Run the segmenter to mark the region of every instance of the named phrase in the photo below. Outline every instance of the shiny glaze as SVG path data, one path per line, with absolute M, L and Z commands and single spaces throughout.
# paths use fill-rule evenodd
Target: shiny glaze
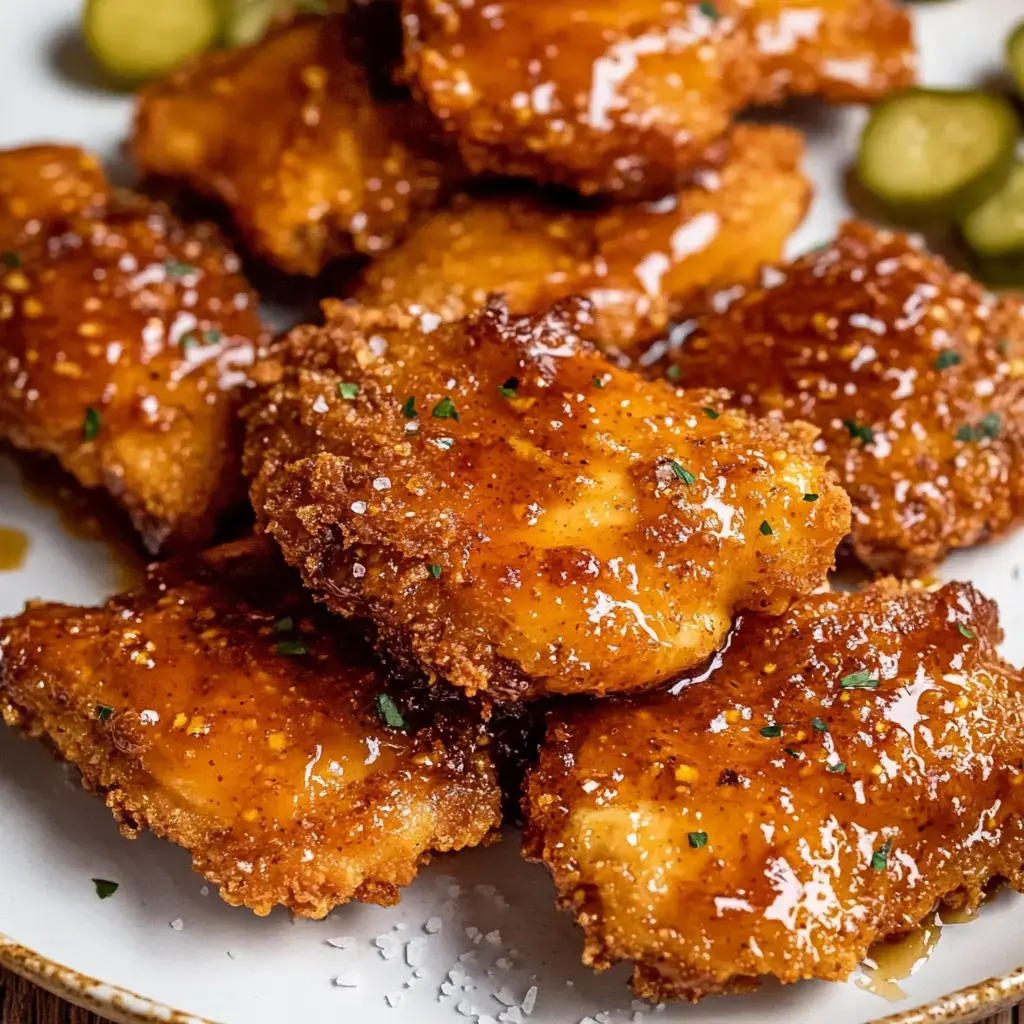
M 785 241 L 802 218 L 810 197 L 810 184 L 799 169 L 804 147 L 800 134 L 781 127 L 739 126 L 731 131 L 721 159 L 705 167 L 688 188 L 653 203 L 621 204 L 605 210 L 563 208 L 526 194 L 488 198 L 463 197 L 450 208 L 427 216 L 395 250 L 368 266 L 355 296 L 363 303 L 416 305 L 455 320 L 482 304 L 491 292 L 504 293 L 514 313 L 542 312 L 557 300 L 581 294 L 595 305 L 594 341 L 632 354 L 664 328 L 682 300 L 698 288 L 750 279 L 763 262 L 780 258 Z
M 0 525 L 0 572 L 18 571 L 23 567 L 30 545 L 30 537 L 23 531 L 16 528 Z
M 1022 888 L 1024 855 L 1024 697 L 1018 672 L 999 659 L 995 647 L 1001 637 L 995 606 L 964 583 L 930 592 L 884 580 L 856 594 L 824 594 L 807 598 L 780 618 L 745 617 L 719 667 L 707 681 L 634 702 L 610 701 L 550 715 L 539 767 L 527 783 L 527 852 L 551 869 L 562 905 L 572 908 L 586 935 L 585 961 L 600 968 L 622 959 L 635 961 L 634 989 L 653 1000 L 751 988 L 764 975 L 787 983 L 810 977 L 845 979 L 878 939 L 911 931 L 944 899 L 956 906 L 976 904 L 988 879 L 1003 876 Z M 843 689 L 841 680 L 860 671 L 880 681 L 877 689 Z M 707 833 L 707 845 L 693 847 L 689 833 Z M 892 843 L 883 864 L 871 864 L 886 843 Z M 781 736 L 761 735 L 781 725 Z
M 190 850 L 195 869 L 221 888 L 223 899 L 264 915 L 280 903 L 302 916 L 319 917 L 349 898 L 392 904 L 430 850 L 456 849 L 481 842 L 500 821 L 500 794 L 473 715 L 460 701 L 389 677 L 357 634 L 313 606 L 265 542 L 245 541 L 205 553 L 194 562 L 153 568 L 146 586 L 94 610 L 39 604 L 0 624 L 0 708 L 8 723 L 53 744 L 60 754 L 81 769 L 85 785 L 103 794 L 128 837 L 146 827 Z M 404 716 L 407 728 L 388 728 L 374 707 L 380 693 L 389 693 Z M 278 654 L 282 641 L 301 641 L 307 653 Z
M 255 294 L 238 271 L 240 262 L 210 225 L 183 226 L 166 208 L 134 196 L 95 193 L 88 208 L 66 217 L 62 198 L 75 191 L 78 175 L 65 150 L 55 149 L 51 164 L 35 149 L 0 151 L 1 188 L 24 216 L 7 220 L 0 247 L 8 255 L 0 271 L 0 435 L 20 448 L 51 453 L 86 487 L 106 487 L 127 510 L 150 549 L 193 545 L 207 541 L 220 515 L 239 498 L 237 406 L 240 388 L 262 338 Z M 94 167 L 90 159 L 81 154 L 82 166 Z M 57 208 L 63 216 L 45 220 Z
M 899 983 L 915 974 L 928 960 L 941 939 L 943 923 L 936 914 L 932 914 L 919 926 L 907 934 L 891 940 L 878 943 L 871 947 L 867 956 L 860 966 L 861 974 L 854 980 L 858 986 L 891 1002 L 896 1002 L 908 996 Z
M 248 48 L 204 54 L 167 78 L 141 90 L 130 149 L 144 172 L 182 181 L 191 188 L 224 202 L 249 247 L 276 266 L 290 273 L 316 275 L 332 258 L 356 251 L 374 255 L 392 246 L 418 208 L 435 203 L 447 176 L 462 174 L 458 161 L 435 137 L 442 133 L 427 111 L 418 109 L 404 93 L 375 97 L 371 76 L 375 65 L 365 66 L 351 53 L 346 17 L 300 19 Z
M 317 594 L 333 608 L 369 614 L 392 653 L 471 691 L 484 690 L 495 700 L 553 692 L 601 692 L 647 687 L 699 662 L 717 648 L 737 607 L 782 611 L 792 599 L 821 585 L 848 522 L 849 502 L 810 449 L 811 432 L 753 421 L 742 414 L 704 412 L 722 401 L 716 392 L 681 393 L 614 367 L 583 337 L 593 324 L 583 304 L 568 303 L 543 316 L 516 318 L 496 299 L 481 312 L 452 325 L 431 314 L 416 316 L 327 304 L 328 327 L 300 327 L 279 343 L 254 376 L 269 386 L 248 408 L 247 467 L 256 514 Z M 459 420 L 432 415 L 445 401 L 453 401 Z M 361 387 L 353 400 L 339 396 L 340 383 Z M 517 393 L 505 398 L 498 389 L 516 377 Z M 406 418 L 401 409 L 414 396 L 418 417 Z
M 876 570 L 912 576 L 928 572 L 949 550 L 974 544 L 1002 531 L 1024 513 L 1024 311 L 1017 297 L 994 298 L 969 278 L 917 248 L 907 237 L 851 222 L 833 243 L 801 257 L 791 265 L 767 269 L 761 287 L 713 297 L 710 310 L 677 333 L 683 342 L 669 348 L 658 367 L 672 366 L 672 379 L 687 386 L 728 388 L 742 407 L 760 415 L 773 413 L 814 423 L 822 432 L 822 443 L 854 503 L 853 548 L 860 559 Z M 996 435 L 957 439 L 960 431 L 976 429 L 988 416 L 999 417 Z
M 754 102 L 776 102 L 793 93 L 838 93 L 838 99 L 872 99 L 911 82 L 913 75 L 909 18 L 887 0 L 796 0 L 717 0 L 713 5 L 679 0 L 596 0 L 491 2 L 487 0 L 403 0 L 407 69 L 429 106 L 458 141 L 469 167 L 569 185 L 584 193 L 607 192 L 650 199 L 674 190 L 713 140 L 724 134 L 736 112 Z

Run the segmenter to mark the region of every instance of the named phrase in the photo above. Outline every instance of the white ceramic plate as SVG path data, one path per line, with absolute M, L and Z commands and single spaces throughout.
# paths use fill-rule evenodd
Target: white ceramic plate
M 496 847 L 436 860 L 394 910 L 354 905 L 339 909 L 326 922 L 294 922 L 283 912 L 262 920 L 224 905 L 190 871 L 186 854 L 147 835 L 133 844 L 121 839 L 105 807 L 79 789 L 73 775 L 39 748 L 0 730 L 0 934 L 0 961 L 69 996 L 122 1019 L 268 1024 L 349 1020 L 362 1024 L 440 1024 L 511 1021 L 571 1024 L 591 1018 L 615 1024 L 633 1019 L 694 1024 L 761 1022 L 857 1024 L 898 1011 L 905 1022 L 965 1019 L 1010 997 L 1024 999 L 1024 975 L 1013 971 L 1024 962 L 1024 899 L 1004 891 L 970 925 L 949 926 L 933 955 L 903 986 L 908 997 L 895 1006 L 855 986 L 815 983 L 659 1010 L 630 1002 L 623 967 L 598 978 L 578 964 L 580 940 L 568 918 L 554 910 L 551 886 L 543 869 L 522 863 L 513 833 Z M 113 161 L 127 129 L 130 101 L 95 88 L 73 31 L 78 4 L 68 0 L 0 0 L 0 147 L 49 139 L 85 144 Z M 61 530 L 56 511 L 33 504 L 23 495 L 15 465 L 0 455 L 0 525 L 23 528 L 33 540 L 24 570 L 0 575 L 0 613 L 16 612 L 28 597 L 92 603 L 116 587 L 118 573 L 105 546 L 71 538 Z M 949 0 L 916 8 L 925 82 L 954 85 L 980 83 L 998 71 L 1005 32 L 1024 15 L 1024 0 Z M 841 183 L 859 133 L 860 112 L 814 109 L 804 124 L 812 141 L 809 165 L 819 191 L 811 216 L 793 242 L 794 252 L 827 239 L 845 214 Z M 944 577 L 970 579 L 1000 603 L 1009 634 L 1005 654 L 1024 665 L 1024 632 L 1015 627 L 1022 610 L 1023 532 L 1010 541 L 951 559 L 943 568 Z M 121 885 L 114 898 L 99 901 L 90 878 L 116 879 Z M 333 979 L 348 973 L 357 985 L 343 989 Z M 439 934 L 424 930 L 431 917 L 442 921 Z M 345 950 L 326 940 L 349 937 Z M 974 986 L 956 1000 L 941 997 Z

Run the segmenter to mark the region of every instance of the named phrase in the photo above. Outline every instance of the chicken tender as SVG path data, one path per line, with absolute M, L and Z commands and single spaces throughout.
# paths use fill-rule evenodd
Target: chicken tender
M 1024 777 L 1024 701 L 1019 674 L 995 653 L 1000 636 L 995 605 L 964 583 L 929 592 L 884 580 L 857 594 L 820 594 L 802 601 L 781 618 L 745 617 L 707 678 L 640 701 L 610 700 L 549 715 L 547 739 L 525 795 L 526 856 L 545 862 L 554 878 L 560 904 L 573 911 L 585 934 L 584 962 L 600 970 L 622 960 L 634 961 L 633 988 L 651 1001 L 751 989 L 765 976 L 789 983 L 808 978 L 843 980 L 878 939 L 910 931 L 939 904 L 974 908 L 988 880 L 1002 876 L 1024 891 Z
M 832 244 L 764 273 L 764 286 L 714 299 L 715 307 L 676 333 L 685 340 L 661 356 L 673 380 L 688 387 L 724 387 L 734 392 L 740 405 L 758 415 L 772 414 L 813 422 L 854 505 L 852 544 L 857 557 L 874 570 L 908 576 L 927 573 L 950 550 L 975 544 L 1003 531 L 1024 514 L 1024 311 L 1018 298 L 993 298 L 971 279 L 917 248 L 907 237 L 850 222 Z
M 888 0 L 715 0 L 714 4 L 673 0 L 578 0 L 557 4 L 535 0 L 500 5 L 482 0 L 403 0 L 407 71 L 430 107 L 457 140 L 469 167 L 567 185 L 587 194 L 602 192 L 637 198 L 655 198 L 676 189 L 707 148 L 727 130 L 735 114 L 752 103 L 778 102 L 787 95 L 817 93 L 840 100 L 872 100 L 911 83 L 914 75 L 910 17 Z
M 328 326 L 297 328 L 255 373 L 268 388 L 247 408 L 246 468 L 258 517 L 317 596 L 335 610 L 370 616 L 393 657 L 497 702 L 552 692 L 610 692 L 651 686 L 703 660 L 723 641 L 736 608 L 782 612 L 793 599 L 820 586 L 848 527 L 849 502 L 811 447 L 813 429 L 764 423 L 721 409 L 718 392 L 680 392 L 613 367 L 584 337 L 593 325 L 584 302 L 566 303 L 539 317 L 513 317 L 499 299 L 454 325 L 433 314 L 414 316 L 327 304 Z
M 58 148 L 49 162 L 40 148 L 0 152 L 0 192 L 9 197 L 8 211 L 23 211 L 17 220 L 5 217 L 0 274 L 0 437 L 21 448 L 53 454 L 84 486 L 107 488 L 128 512 L 151 551 L 195 546 L 208 541 L 221 515 L 245 495 L 240 473 L 241 438 L 237 415 L 241 386 L 263 340 L 254 293 L 239 272 L 240 263 L 211 225 L 184 226 L 163 207 L 137 197 L 110 193 L 90 157 Z
M 481 198 L 464 197 L 453 208 L 429 215 L 400 246 L 368 267 L 355 297 L 367 304 L 418 305 L 453 320 L 482 305 L 490 292 L 504 293 L 513 313 L 541 312 L 559 299 L 581 294 L 593 302 L 595 317 L 593 340 L 631 355 L 663 329 L 686 297 L 697 288 L 749 279 L 763 262 L 780 258 L 786 240 L 804 216 L 812 188 L 799 167 L 805 146 L 799 133 L 780 127 L 738 126 L 731 134 L 720 165 L 706 168 L 691 187 L 653 203 L 621 205 L 604 210 L 569 210 L 530 196 Z
M 190 850 L 195 870 L 220 888 L 224 900 L 263 915 L 280 903 L 301 916 L 319 918 L 350 898 L 392 905 L 432 850 L 454 850 L 481 843 L 500 823 L 500 795 L 492 765 L 482 748 L 480 726 L 461 702 L 388 676 L 359 636 L 312 604 L 266 542 L 244 541 L 203 554 L 190 563 L 155 568 L 143 588 L 94 610 L 42 604 L 0 624 L 0 708 L 7 723 L 49 743 L 61 756 L 81 769 L 84 786 L 102 795 L 128 838 L 146 828 Z
M 204 54 L 164 80 L 147 85 L 140 93 L 131 146 L 136 161 L 145 173 L 175 180 L 226 205 L 242 237 L 256 253 L 285 272 L 315 276 L 332 258 L 357 252 L 375 255 L 393 245 L 417 209 L 435 203 L 448 175 L 455 174 L 460 163 L 442 142 L 439 126 L 404 93 L 375 98 L 370 69 L 353 56 L 344 16 L 303 18 L 244 49 Z

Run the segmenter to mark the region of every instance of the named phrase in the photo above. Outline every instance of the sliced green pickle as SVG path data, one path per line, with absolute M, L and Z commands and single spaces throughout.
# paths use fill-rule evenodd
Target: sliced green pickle
M 1019 92 L 1024 96 L 1024 21 L 1012 31 L 1007 40 L 1006 47 L 1006 59 L 1009 70 Z
M 247 45 L 260 39 L 277 20 L 284 20 L 298 13 L 327 13 L 330 8 L 339 6 L 339 0 L 330 3 L 326 0 L 223 0 L 223 33 L 225 41 L 229 46 Z
M 983 257 L 1004 257 L 1024 254 L 1024 162 L 1015 162 L 1007 179 L 997 191 L 961 221 L 961 229 L 964 240 L 975 253 Z
M 913 220 L 938 216 L 962 217 L 988 198 L 1005 181 L 1013 162 L 1018 126 L 1014 109 L 1002 98 L 982 92 L 915 88 L 884 101 L 874 110 L 862 135 L 856 170 L 865 188 L 896 214 Z
M 167 73 L 186 59 L 211 47 L 219 38 L 220 20 L 217 0 L 86 0 L 82 24 L 85 39 L 96 59 L 109 74 L 122 81 L 136 82 Z

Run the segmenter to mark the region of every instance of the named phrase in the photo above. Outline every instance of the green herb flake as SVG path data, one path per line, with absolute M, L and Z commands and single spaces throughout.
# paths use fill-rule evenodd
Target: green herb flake
M 415 396 L 409 396 L 403 404 L 401 410 L 403 417 L 409 420 L 418 418 L 418 413 L 416 409 L 416 401 Z
M 936 370 L 941 371 L 960 364 L 963 358 L 955 351 L 948 349 L 939 353 L 935 360 L 933 365 Z
M 21 268 L 21 260 L 18 253 L 11 251 L 5 251 L 0 256 L 0 260 L 5 268 L 13 270 Z
M 105 722 L 111 718 L 114 712 L 112 707 L 105 705 L 97 705 L 96 710 L 96 718 L 98 721 Z
M 822 719 L 816 716 L 811 723 L 813 729 L 818 732 L 827 733 L 829 730 L 828 724 Z
M 452 399 L 446 396 L 439 401 L 432 410 L 432 417 L 439 419 L 452 419 L 458 422 L 460 417 Z
M 711 420 L 717 420 L 721 414 L 710 407 L 702 407 L 703 413 Z
M 340 397 L 346 400 L 352 400 L 356 399 L 360 392 L 360 388 L 358 384 L 354 382 L 340 382 L 337 389 Z
M 275 651 L 278 656 L 285 657 L 299 656 L 308 654 L 309 650 L 304 641 L 300 639 L 286 639 L 278 642 L 275 647 Z
M 872 676 L 870 672 L 865 670 L 861 670 L 843 677 L 840 682 L 841 689 L 877 689 L 880 684 L 880 679 Z
M 805 493 L 801 499 L 805 502 L 812 503 L 817 501 L 820 496 L 816 493 Z
M 787 747 L 783 749 L 785 753 L 792 758 L 797 759 L 802 759 L 802 755 L 801 752 L 793 748 Z
M 694 475 L 686 469 L 676 460 L 670 460 L 669 464 L 675 477 L 689 486 L 695 483 L 696 479 Z
M 101 900 L 105 900 L 113 896 L 119 888 L 119 883 L 104 879 L 94 878 L 92 879 L 97 897 Z
M 518 378 L 514 377 L 509 377 L 498 389 L 500 394 L 507 399 L 513 399 L 518 397 L 517 390 L 520 382 Z
M 443 450 L 450 450 L 453 446 L 455 442 L 454 438 L 448 437 L 441 437 L 436 439 L 434 443 Z
M 90 441 L 94 440 L 100 431 L 102 426 L 102 415 L 95 409 L 89 406 L 85 412 L 82 429 L 83 440 Z
M 179 344 L 182 349 L 187 350 L 197 347 L 200 345 L 199 339 L 193 334 L 186 334 L 181 339 Z
M 698 5 L 700 12 L 707 18 L 714 22 L 719 21 L 721 17 L 714 3 L 709 0 L 703 0 Z
M 851 439 L 860 440 L 866 445 L 872 443 L 875 435 L 873 429 L 867 425 L 857 423 L 857 421 L 852 419 L 844 419 L 843 424 L 849 432 Z
M 440 579 L 442 572 L 442 567 L 440 564 L 432 563 L 427 565 L 430 573 L 430 575 L 435 579 Z
M 294 620 L 290 615 L 279 619 L 274 622 L 274 631 L 280 634 L 294 631 Z
M 223 339 L 223 332 L 216 329 L 210 329 L 203 332 L 203 339 L 206 344 L 213 345 L 219 344 Z
M 691 848 L 698 849 L 706 846 L 708 841 L 708 837 L 706 832 L 688 832 L 688 841 Z
M 995 439 L 999 434 L 1001 427 L 1001 415 L 993 412 L 986 415 L 975 425 L 965 424 L 959 427 L 955 434 L 955 440 L 962 442 L 970 442 Z
M 1006 354 L 1009 347 L 1009 339 L 1004 338 L 997 341 L 995 347 L 1000 354 Z
M 167 273 L 173 277 L 185 277 L 195 273 L 197 268 L 175 259 L 165 261 L 164 266 Z
M 666 372 L 666 377 L 671 381 L 677 381 L 681 376 L 682 372 L 680 366 L 674 364 L 669 366 Z
M 779 738 L 782 734 L 783 728 L 781 724 L 772 724 L 759 729 L 760 735 L 766 738 Z
M 406 727 L 405 720 L 391 696 L 383 692 L 377 694 L 374 699 L 376 710 L 383 723 L 390 728 L 402 729 Z
M 886 870 L 888 866 L 888 857 L 892 848 L 892 838 L 886 840 L 878 850 L 873 853 L 870 864 L 872 870 L 880 872 Z
M 847 766 L 845 762 L 837 762 L 827 766 L 827 771 L 836 774 L 843 774 L 847 771 Z
M 973 630 L 963 623 L 958 623 L 957 628 L 961 635 L 968 639 L 975 639 L 976 635 Z
M 602 389 L 605 387 L 605 382 L 603 378 L 598 376 L 593 376 L 593 384 L 595 388 Z
M 767 520 L 763 520 L 760 525 L 759 530 L 762 535 L 768 536 L 774 533 L 773 529 Z

